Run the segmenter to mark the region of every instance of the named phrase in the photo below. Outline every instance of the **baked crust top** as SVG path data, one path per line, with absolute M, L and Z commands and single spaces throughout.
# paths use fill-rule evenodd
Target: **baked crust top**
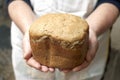
M 44 15 L 39 18 L 31 25 L 30 30 L 31 31 L 29 31 L 32 38 L 34 39 L 38 39 L 43 36 L 49 36 L 59 40 L 62 40 L 72 42 L 78 40 L 82 40 L 87 33 L 88 35 L 88 31 L 89 27 L 86 21 L 83 19 L 77 16 L 71 14 L 55 13 L 51 13 Z

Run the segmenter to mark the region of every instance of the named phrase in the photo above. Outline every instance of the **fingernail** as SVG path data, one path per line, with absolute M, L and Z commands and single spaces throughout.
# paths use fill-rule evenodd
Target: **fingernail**
M 40 64 L 36 64 L 36 67 L 39 71 L 41 69 L 41 65 Z
M 42 66 L 42 70 L 43 72 L 47 72 L 48 70 L 49 69 L 45 66 Z
M 51 72 L 54 72 L 54 69 L 53 68 L 49 68 L 50 73 Z
M 75 72 L 76 72 L 80 70 L 80 67 L 79 69 L 77 68 L 76 68 L 72 70 Z
M 78 69 L 73 69 L 74 72 L 78 71 L 76 70 Z

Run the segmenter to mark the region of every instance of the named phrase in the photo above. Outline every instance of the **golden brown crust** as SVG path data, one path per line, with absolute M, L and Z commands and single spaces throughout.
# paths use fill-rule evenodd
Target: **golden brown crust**
M 76 66 L 81 64 L 84 60 L 85 56 L 87 52 L 88 46 L 88 38 L 86 34 L 86 38 L 84 44 L 77 44 L 72 47 L 72 48 L 68 46 L 64 45 L 61 46 L 62 41 L 57 40 L 53 39 L 50 37 L 46 37 L 40 41 L 32 41 L 31 39 L 31 46 L 33 51 L 33 55 L 36 60 L 40 63 L 47 66 L 52 67 L 56 67 L 62 69 L 70 69 Z M 72 45 L 72 43 L 68 44 L 71 45 Z
M 72 41 L 83 39 L 85 33 L 88 32 L 88 25 L 86 21 L 81 18 L 80 17 L 69 14 L 65 14 L 56 13 L 52 14 L 47 14 L 42 16 L 35 21 L 34 24 L 31 25 L 30 30 L 30 34 L 36 38 L 37 36 L 37 38 L 44 35 L 51 36 L 54 38 L 61 39 L 61 40 L 70 41 L 70 42 Z
M 41 26 L 40 24 L 41 22 L 42 20 L 45 21 L 46 17 L 49 21 L 49 16 L 51 21 L 51 15 L 52 15 L 52 18 L 55 15 L 57 21 L 58 20 L 59 22 L 59 18 L 57 20 L 57 16 L 59 15 L 59 17 L 63 17 L 63 15 L 68 17 L 67 18 L 69 19 L 68 16 L 72 16 L 67 14 L 66 14 L 49 14 L 44 16 L 40 19 L 36 21 L 38 22 L 33 23 L 32 28 L 30 28 L 30 41 L 31 47 L 33 51 L 33 57 L 40 63 L 49 67 L 53 67 L 63 69 L 71 69 L 79 65 L 84 61 L 88 48 L 88 36 L 89 34 L 88 29 L 88 25 L 85 24 L 87 24 L 84 20 L 80 20 L 79 23 L 80 25 L 82 21 L 82 28 L 80 29 L 75 29 L 71 30 L 70 35 L 67 33 L 63 35 L 60 35 L 58 34 L 54 35 L 53 33 L 59 30 L 61 30 L 61 28 L 57 28 L 59 29 L 57 30 L 56 31 L 57 27 L 52 34 L 47 33 L 42 34 L 44 33 L 40 32 L 39 30 Z M 70 19 L 74 18 L 73 20 L 77 19 L 80 17 L 75 17 L 77 16 L 73 17 Z M 78 26 L 78 23 L 71 22 L 73 23 L 70 23 L 76 25 L 74 24 L 76 23 Z M 66 37 L 64 40 L 64 35 L 68 37 Z M 48 32 L 50 28 L 51 30 L 51 26 L 48 30 L 47 28 Z M 54 20 L 52 20 L 53 24 L 54 23 Z M 52 23 L 47 23 L 47 25 L 50 24 Z M 74 26 L 71 26 L 71 28 L 73 27 L 74 29 Z M 68 25 L 68 29 L 69 29 L 69 25 Z M 61 23 L 58 24 L 62 24 L 62 21 Z M 68 24 L 69 24 L 68 22 L 66 25 Z M 46 27 L 45 24 L 44 27 Z M 63 24 L 61 27 L 63 26 L 64 28 Z M 78 31 L 79 33 L 79 34 L 77 33 Z M 56 37 L 55 37 L 56 35 L 58 36 Z M 76 27 L 79 28 L 81 27 Z M 46 22 L 42 22 L 44 23 Z M 51 25 L 53 26 L 55 25 Z M 37 29 L 36 27 L 37 25 Z M 63 32 L 65 32 L 64 30 Z M 71 33 L 75 33 L 73 34 Z M 40 20 L 40 23 L 39 22 Z M 86 25 L 83 25 L 84 24 Z M 56 28 L 56 25 L 55 26 Z M 48 29 L 48 26 L 47 27 Z M 75 34 L 76 33 L 76 36 Z M 76 37 L 73 37 L 74 36 Z

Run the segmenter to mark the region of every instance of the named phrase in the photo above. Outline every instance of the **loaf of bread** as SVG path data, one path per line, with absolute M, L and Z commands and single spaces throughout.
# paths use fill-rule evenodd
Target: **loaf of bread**
M 39 62 L 40 64 L 45 65 L 49 67 L 52 67 L 62 69 L 71 69 L 81 64 L 85 59 L 86 54 L 88 50 L 88 43 L 89 31 L 89 27 L 87 23 L 84 19 L 80 18 L 80 17 L 69 14 L 57 13 L 50 13 L 52 14 L 47 14 L 42 16 L 35 21 L 31 26 L 29 32 L 30 38 L 30 42 L 32 50 L 32 54 L 35 60 Z

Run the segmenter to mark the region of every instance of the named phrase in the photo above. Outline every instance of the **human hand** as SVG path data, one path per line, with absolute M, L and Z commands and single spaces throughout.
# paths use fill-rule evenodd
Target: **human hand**
M 50 68 L 46 66 L 39 64 L 33 57 L 31 48 L 29 38 L 29 31 L 25 32 L 23 39 L 23 47 L 24 55 L 24 59 L 25 59 L 27 64 L 32 67 L 43 72 L 49 72 L 47 71 L 54 72 L 54 68 Z
M 85 60 L 81 65 L 76 67 L 71 70 L 61 70 L 64 72 L 76 71 L 80 71 L 87 67 L 91 62 L 94 58 L 98 48 L 98 42 L 96 34 L 92 29 L 89 29 L 89 47 Z

